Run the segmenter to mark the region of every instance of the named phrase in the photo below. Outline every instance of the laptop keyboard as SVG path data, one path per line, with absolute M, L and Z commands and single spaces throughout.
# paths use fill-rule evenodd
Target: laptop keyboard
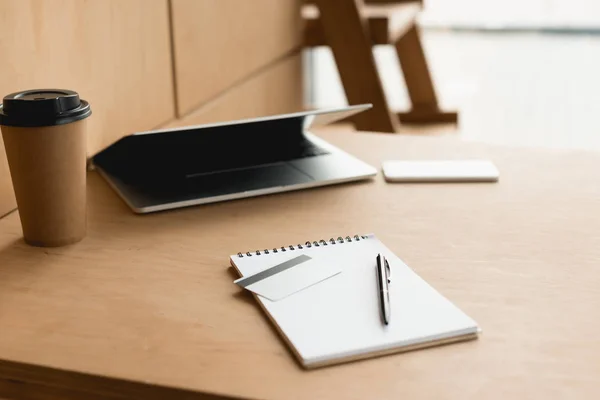
M 325 149 L 320 147 L 303 136 L 286 135 L 280 131 L 263 132 L 261 137 L 257 132 L 244 133 L 246 131 L 233 134 L 205 134 L 199 133 L 195 135 L 171 133 L 165 135 L 149 136 L 141 145 L 133 146 L 125 142 L 119 149 L 96 157 L 100 167 L 103 163 L 107 172 L 119 177 L 128 184 L 156 186 L 159 182 L 164 185 L 181 185 L 184 180 L 197 176 L 203 176 L 210 173 L 255 167 L 324 155 L 330 153 Z M 104 163 L 102 157 L 107 158 Z
M 193 171 L 189 171 L 186 175 L 193 175 L 226 170 L 251 167 L 312 157 L 328 154 L 329 152 L 307 140 L 305 140 L 300 143 L 296 143 L 292 146 L 266 147 L 243 149 L 238 149 L 232 152 L 226 157 L 215 155 L 212 157 L 205 157 L 202 161 L 198 162 L 193 165 Z
M 329 152 L 323 148 L 320 147 L 309 141 L 305 141 L 301 146 L 299 146 L 298 152 L 296 158 L 304 158 L 328 154 Z

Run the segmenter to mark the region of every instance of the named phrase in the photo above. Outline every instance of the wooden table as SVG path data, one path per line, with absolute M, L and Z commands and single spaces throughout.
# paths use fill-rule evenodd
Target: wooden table
M 329 131 L 322 136 L 374 165 L 391 158 L 492 158 L 501 169 L 501 179 L 497 184 L 386 184 L 381 175 L 370 181 L 139 216 L 133 214 L 94 172 L 89 175 L 89 235 L 81 244 L 59 249 L 32 248 L 24 245 L 16 212 L 0 221 L 0 397 L 99 399 L 103 398 L 196 399 L 202 394 L 271 399 L 413 399 L 593 399 L 600 395 L 600 154 L 501 148 L 462 143 L 451 137 L 416 137 Z M 373 232 L 412 268 L 477 321 L 484 331 L 479 340 L 310 371 L 302 370 L 250 296 L 231 283 L 235 276 L 227 261 L 231 253 L 328 237 Z

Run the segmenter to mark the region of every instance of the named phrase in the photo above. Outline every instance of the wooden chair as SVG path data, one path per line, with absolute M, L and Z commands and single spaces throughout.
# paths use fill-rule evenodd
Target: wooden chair
M 437 97 L 423 50 L 416 21 L 417 16 L 422 8 L 422 1 L 381 0 L 329 0 L 311 0 L 303 9 L 303 16 L 306 22 L 305 45 L 311 47 L 327 45 L 331 47 L 349 104 L 372 103 L 373 109 L 355 116 L 353 121 L 357 129 L 367 131 L 398 132 L 400 122 L 413 123 L 436 123 L 457 122 L 457 112 L 445 112 L 439 109 Z M 371 47 L 381 44 L 391 44 L 395 46 L 407 87 L 412 106 L 409 111 L 396 113 L 391 110 L 386 99 Z

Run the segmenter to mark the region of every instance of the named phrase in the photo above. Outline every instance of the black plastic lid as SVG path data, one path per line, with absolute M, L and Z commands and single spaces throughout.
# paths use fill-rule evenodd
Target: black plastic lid
M 88 102 L 80 99 L 78 93 L 70 90 L 54 89 L 39 89 L 24 91 L 10 94 L 4 97 L 3 102 L 0 106 L 0 125 L 22 127 L 33 127 L 59 125 L 74 122 L 85 118 L 91 115 L 91 109 Z

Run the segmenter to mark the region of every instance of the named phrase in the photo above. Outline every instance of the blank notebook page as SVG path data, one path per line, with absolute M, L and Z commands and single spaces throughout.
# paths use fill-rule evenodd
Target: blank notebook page
M 282 252 L 240 257 L 236 254 L 230 259 L 242 276 L 252 275 L 304 253 L 322 263 L 336 263 L 342 266 L 341 273 L 283 299 L 275 302 L 256 296 L 305 367 L 329 364 L 351 359 L 364 358 L 371 354 L 399 351 L 408 346 L 444 341 L 462 336 L 478 334 L 478 327 L 474 321 L 424 281 L 386 247 L 373 234 L 348 242 L 316 246 Z M 376 277 L 376 257 L 378 253 L 384 254 L 390 264 L 391 274 L 390 294 L 391 306 L 391 320 L 389 325 L 384 325 L 381 320 Z

